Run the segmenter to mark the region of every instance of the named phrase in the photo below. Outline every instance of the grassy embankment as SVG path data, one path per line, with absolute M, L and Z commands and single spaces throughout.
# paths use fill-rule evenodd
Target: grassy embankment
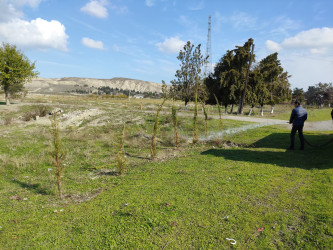
M 137 111 L 137 103 L 95 102 L 87 104 L 106 112 L 98 116 L 88 118 L 77 127 L 71 126 L 64 130 L 62 134 L 67 153 L 64 182 L 64 200 L 57 200 L 53 169 L 50 163 L 50 136 L 47 126 L 37 125 L 33 122 L 0 126 L 0 233 L 0 248 L 105 248 L 109 247 L 126 248 L 227 248 L 233 245 L 225 238 L 231 238 L 237 241 L 235 248 L 333 248 L 332 217 L 332 144 L 322 149 L 307 149 L 303 151 L 285 151 L 289 141 L 289 131 L 281 127 L 263 127 L 227 136 L 223 139 L 234 142 L 225 144 L 217 139 L 192 149 L 183 139 L 180 149 L 174 150 L 172 143 L 172 127 L 166 115 L 162 117 L 157 161 L 148 161 L 150 137 L 154 113 Z M 124 118 L 127 122 L 126 145 L 128 172 L 124 177 L 115 176 L 112 170 L 115 163 L 116 150 L 112 144 Z M 332 138 L 332 133 L 313 133 L 305 134 L 311 142 L 319 144 Z M 180 125 L 183 137 L 190 136 L 191 119 L 182 117 Z M 62 106 L 66 113 L 80 108 L 81 103 L 68 102 Z M 245 125 L 245 122 L 225 121 L 225 129 Z M 19 116 L 34 106 L 25 106 L 23 112 L 20 107 L 13 116 Z M 218 120 L 209 120 L 211 129 L 218 130 Z M 155 101 L 146 105 L 144 111 L 155 110 Z M 203 135 L 204 125 L 203 120 L 199 125 Z M 51 106 L 60 105 L 55 101 Z

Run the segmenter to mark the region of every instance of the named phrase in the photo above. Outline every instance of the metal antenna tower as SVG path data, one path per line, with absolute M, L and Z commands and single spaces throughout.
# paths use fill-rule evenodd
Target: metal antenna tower
M 212 68 L 212 59 L 211 42 L 211 16 L 209 16 L 208 27 L 207 43 L 206 52 L 206 57 L 208 56 L 207 62 L 205 63 L 204 74 L 206 76 L 208 76 L 210 72 L 211 73 L 213 69 Z

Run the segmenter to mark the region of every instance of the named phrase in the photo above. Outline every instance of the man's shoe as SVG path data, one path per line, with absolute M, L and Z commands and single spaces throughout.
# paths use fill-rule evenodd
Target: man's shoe
M 301 147 L 300 150 L 304 150 L 304 147 Z
M 294 147 L 290 147 L 288 148 L 286 149 L 288 150 L 294 150 Z

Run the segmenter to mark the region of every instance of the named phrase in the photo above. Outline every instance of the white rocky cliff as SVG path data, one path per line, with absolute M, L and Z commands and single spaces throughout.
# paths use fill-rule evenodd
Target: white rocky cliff
M 92 93 L 96 92 L 99 87 L 107 87 L 115 89 L 124 90 L 129 90 L 144 93 L 144 92 L 161 93 L 162 91 L 162 84 L 151 82 L 139 80 L 124 78 L 101 79 L 87 78 L 69 77 L 64 78 L 54 78 L 50 79 L 46 78 L 41 78 L 33 79 L 32 82 L 27 83 L 25 86 L 30 92 L 41 93 L 69 93 L 74 92 L 77 90 L 84 90 L 88 91 Z

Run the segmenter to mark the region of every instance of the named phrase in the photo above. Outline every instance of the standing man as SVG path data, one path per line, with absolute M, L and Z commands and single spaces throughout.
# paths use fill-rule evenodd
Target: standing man
M 290 145 L 289 149 L 292 150 L 294 149 L 294 144 L 296 131 L 298 131 L 299 139 L 300 137 L 301 146 L 300 150 L 304 150 L 304 142 L 303 129 L 304 123 L 307 118 L 307 111 L 299 104 L 301 103 L 296 100 L 294 103 L 295 107 L 292 111 L 289 122 L 291 124 L 293 124 L 290 136 Z

